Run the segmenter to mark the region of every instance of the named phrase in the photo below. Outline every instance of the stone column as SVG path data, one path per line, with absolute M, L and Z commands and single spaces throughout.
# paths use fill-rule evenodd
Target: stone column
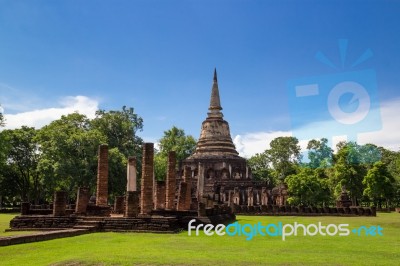
M 141 198 L 140 202 L 141 210 L 141 214 L 149 214 L 153 208 L 153 176 L 154 170 L 153 172 L 154 164 L 154 143 L 144 143 L 143 146 L 142 170 L 141 187 Z
M 22 202 L 21 205 L 21 215 L 29 215 L 30 207 L 30 203 L 28 202 Z
M 130 157 L 128 158 L 127 171 L 127 191 L 136 191 L 137 189 L 137 174 L 136 161 L 136 157 Z
M 66 212 L 66 192 L 64 191 L 56 191 L 54 194 L 54 201 L 53 212 L 53 216 L 65 216 Z
M 185 200 L 185 208 L 188 210 L 192 209 L 191 208 L 191 202 L 192 198 L 191 189 L 192 186 L 191 181 L 191 169 L 189 166 L 185 166 L 184 169 L 184 180 L 187 184 L 187 190 Z
M 175 205 L 174 200 L 175 202 L 176 184 L 176 168 L 175 170 L 176 164 L 176 152 L 174 151 L 170 151 L 168 155 L 167 175 L 166 180 L 166 204 L 165 208 L 170 210 L 175 209 Z
M 266 187 L 262 187 L 261 201 L 261 205 L 264 206 L 268 205 L 268 196 L 267 189 Z
M 233 190 L 229 190 L 228 195 L 229 195 L 228 200 L 229 204 L 228 202 L 228 206 L 233 207 L 235 200 L 235 192 Z
M 233 203 L 237 205 L 240 205 L 240 191 L 238 187 L 235 187 L 234 190 Z
M 179 211 L 188 210 L 188 209 L 185 203 L 187 202 L 185 201 L 187 196 L 186 196 L 188 192 L 187 193 L 187 188 L 188 186 L 186 182 L 182 181 L 180 184 L 179 189 L 178 199 L 177 206 L 177 210 Z
M 198 203 L 198 215 L 199 217 L 203 217 L 206 216 L 206 204 L 200 201 Z
M 254 204 L 254 198 L 253 189 L 252 187 L 248 187 L 247 190 L 247 205 L 249 206 L 253 206 Z
M 85 214 L 87 209 L 87 207 L 89 200 L 89 189 L 86 187 L 79 187 L 78 190 L 76 204 L 75 213 L 80 214 Z
M 372 207 L 371 208 L 371 214 L 372 216 L 376 216 L 376 207 L 374 206 Z
M 197 191 L 197 195 L 198 199 L 202 198 L 204 189 L 204 168 L 202 164 L 200 163 L 199 162 L 198 169 L 198 176 Z
M 128 191 L 126 197 L 125 218 L 126 217 L 137 217 L 137 216 L 139 213 L 139 192 L 137 191 Z
M 125 197 L 123 196 L 117 196 L 116 198 L 115 196 L 114 208 L 114 212 L 118 214 L 120 214 L 124 213 L 124 209 Z
M 166 193 L 166 185 L 165 181 L 156 181 L 156 191 L 155 208 L 158 209 L 165 209 Z
M 106 145 L 100 145 L 98 151 L 98 163 L 97 182 L 96 203 L 97 206 L 108 206 L 108 146 Z

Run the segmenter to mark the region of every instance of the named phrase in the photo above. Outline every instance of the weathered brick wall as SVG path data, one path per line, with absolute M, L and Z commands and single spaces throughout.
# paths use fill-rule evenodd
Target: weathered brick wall
M 78 190 L 76 203 L 76 207 L 75 212 L 78 214 L 85 214 L 89 201 L 89 188 L 85 187 L 79 187 Z
M 189 166 L 185 166 L 184 169 L 184 180 L 187 184 L 186 193 L 184 200 L 185 201 L 184 205 L 186 210 L 190 210 L 192 200 L 192 196 L 191 189 L 192 191 L 191 176 L 191 169 Z
M 125 217 L 136 217 L 139 213 L 140 212 L 139 205 L 139 192 L 137 191 L 128 191 L 126 196 L 126 200 Z
M 77 217 L 62 216 L 64 217 L 57 216 L 59 217 L 47 216 L 39 216 L 31 215 L 29 216 L 18 216 L 14 218 L 14 219 L 10 221 L 10 228 L 26 229 L 31 228 L 43 229 L 44 228 L 72 228 L 77 222 Z
M 166 185 L 165 181 L 156 181 L 156 200 L 155 198 L 156 205 L 156 209 L 165 209 L 166 193 Z
M 228 223 L 235 220 L 235 215 L 229 211 L 227 207 L 220 206 L 213 209 L 207 209 L 209 216 L 198 217 L 196 211 L 185 211 L 181 212 L 177 211 L 166 211 L 163 216 L 162 210 L 155 216 L 139 217 L 135 218 L 125 217 L 96 217 L 96 218 L 85 216 L 65 216 L 61 217 L 45 216 L 36 216 L 32 215 L 28 216 L 18 216 L 10 221 L 10 227 L 14 229 L 61 229 L 72 228 L 80 224 L 85 221 L 96 221 L 97 226 L 95 230 L 104 231 L 127 231 L 162 232 L 175 232 L 187 229 L 187 223 L 194 218 L 205 224 L 210 223 Z M 101 208 L 99 205 L 95 207 Z
M 114 213 L 121 214 L 125 213 L 124 212 L 125 202 L 125 196 L 117 196 L 116 198 L 115 196 L 114 209 Z
M 163 217 L 159 218 L 147 217 L 142 218 L 106 218 L 102 226 L 102 230 L 107 231 L 139 231 L 176 232 L 181 230 L 179 223 L 177 218 L 171 218 Z
M 56 191 L 54 194 L 54 200 L 53 215 L 56 216 L 62 216 L 66 215 L 66 192 L 64 191 Z
M 233 208 L 236 214 L 253 215 L 279 215 L 283 216 L 287 215 L 292 216 L 376 216 L 376 208 L 372 207 L 320 207 L 322 208 L 312 207 L 283 206 L 271 205 L 256 206 L 238 205 L 235 204 Z
M 175 205 L 176 179 L 176 168 L 175 170 L 176 164 L 176 152 L 174 151 L 170 151 L 168 155 L 167 175 L 166 180 L 166 209 L 175 209 Z
M 144 143 L 143 146 L 142 170 L 141 187 L 141 197 L 140 204 L 141 214 L 149 214 L 153 208 L 153 186 L 154 164 L 154 143 Z
M 97 183 L 96 204 L 96 205 L 101 206 L 108 206 L 108 146 L 106 145 L 100 145 L 98 151 L 98 162 Z
M 179 188 L 179 192 L 177 206 L 177 210 L 179 211 L 188 210 L 189 208 L 190 207 L 186 205 L 186 199 L 188 191 L 188 183 L 181 181 Z
M 101 216 L 106 217 L 111 215 L 111 208 L 108 206 L 100 206 L 88 204 L 87 209 L 86 215 L 89 216 Z
M 28 202 L 22 202 L 21 205 L 21 214 L 24 215 L 28 215 L 30 210 L 30 203 Z

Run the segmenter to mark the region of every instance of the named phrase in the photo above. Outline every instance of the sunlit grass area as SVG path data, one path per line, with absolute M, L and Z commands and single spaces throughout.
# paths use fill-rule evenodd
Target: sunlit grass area
M 16 235 L 20 235 L 25 234 L 23 235 L 35 233 L 32 231 L 17 231 L 5 232 L 5 230 L 9 228 L 9 224 L 10 220 L 18 214 L 0 214 L 0 237 Z
M 398 265 L 400 258 L 400 213 L 378 213 L 378 217 L 299 217 L 237 216 L 239 224 L 255 224 L 261 221 L 263 225 L 282 222 L 284 224 L 296 222 L 306 224 L 339 224 L 343 223 L 348 224 L 350 229 L 362 226 L 373 226 L 380 225 L 383 229 L 383 236 L 358 236 L 354 234 L 347 236 L 289 236 L 284 242 L 280 236 L 273 237 L 256 235 L 252 240 L 247 241 L 245 236 L 207 236 L 202 233 L 198 236 L 189 236 L 186 231 L 176 234 L 128 233 L 97 233 L 62 239 L 4 247 L 0 248 L 1 265 L 142 265 L 240 265 L 387 265 Z M 11 215 L 0 215 L 2 231 L 7 219 L 11 219 Z

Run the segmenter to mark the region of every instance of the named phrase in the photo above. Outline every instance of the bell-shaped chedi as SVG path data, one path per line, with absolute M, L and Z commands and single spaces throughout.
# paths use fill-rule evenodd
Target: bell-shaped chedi
M 253 181 L 251 174 L 245 158 L 240 157 L 233 143 L 228 122 L 223 119 L 222 109 L 219 92 L 217 76 L 216 70 L 214 70 L 214 76 L 207 118 L 203 121 L 200 135 L 195 152 L 189 157 L 182 161 L 182 166 L 180 170 L 190 167 L 192 187 L 192 203 L 200 202 L 206 197 L 209 199 L 214 199 L 227 204 L 233 199 L 230 196 L 235 190 L 237 194 L 237 204 L 249 204 L 246 195 L 249 195 L 251 205 L 259 204 L 262 188 L 268 185 L 263 181 Z M 249 194 L 250 190 L 254 195 Z
M 196 149 L 193 155 L 187 159 L 197 159 L 217 157 L 228 158 L 235 158 L 239 157 L 232 140 L 228 122 L 223 119 L 222 109 L 220 101 L 216 69 L 215 68 L 210 103 L 208 115 L 205 121 L 203 121 L 201 131 L 200 137 L 198 141 Z

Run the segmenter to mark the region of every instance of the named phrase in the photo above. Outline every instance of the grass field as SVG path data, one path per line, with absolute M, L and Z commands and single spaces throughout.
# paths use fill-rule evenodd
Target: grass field
M 24 235 L 28 234 L 32 234 L 35 232 L 31 231 L 21 231 L 5 232 L 5 230 L 9 228 L 9 223 L 12 218 L 18 214 L 0 214 L 0 237 L 25 234 Z M 1 266 L 1 262 L 0 264 Z
M 348 236 L 292 236 L 283 241 L 281 237 L 261 236 L 257 235 L 251 241 L 246 241 L 246 236 L 207 236 L 203 234 L 199 236 L 189 236 L 186 231 L 176 234 L 126 233 L 97 233 L 62 239 L 4 247 L 0 247 L 0 265 L 152 265 L 276 265 L 399 265 L 400 259 L 400 213 L 379 213 L 377 217 L 273 217 L 237 216 L 240 224 L 260 222 L 264 225 L 271 223 L 299 223 L 308 224 L 321 222 L 325 224 L 333 224 L 348 223 L 350 229 L 364 225 L 368 226 L 379 225 L 383 228 L 383 236 L 359 236 L 352 234 Z M 12 216 L 0 214 L 0 230 L 2 231 Z

